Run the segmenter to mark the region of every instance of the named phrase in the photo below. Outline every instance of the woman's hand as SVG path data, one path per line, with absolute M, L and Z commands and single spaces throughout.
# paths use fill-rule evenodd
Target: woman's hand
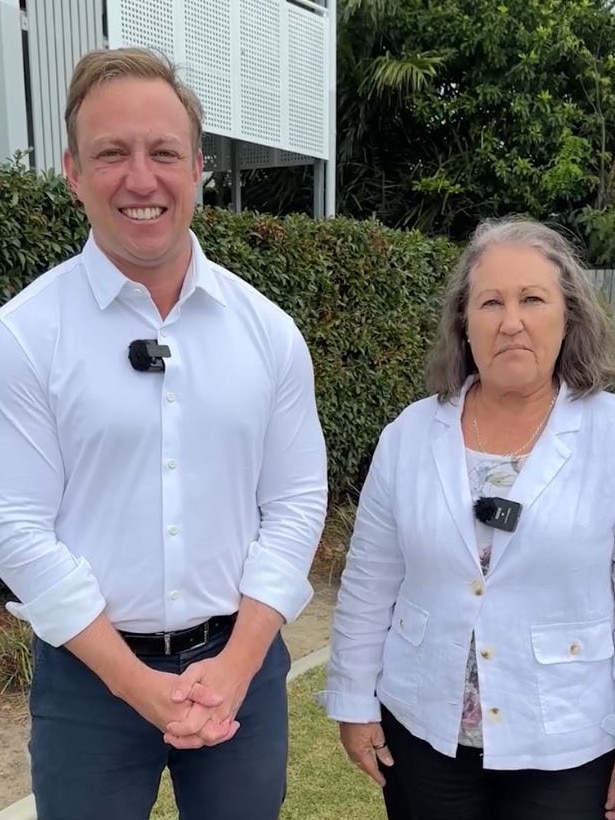
M 377 766 L 379 761 L 386 766 L 392 766 L 394 762 L 387 745 L 380 723 L 357 724 L 353 723 L 340 723 L 340 738 L 343 746 L 350 759 L 354 763 L 368 775 L 381 787 L 385 785 L 385 779 Z

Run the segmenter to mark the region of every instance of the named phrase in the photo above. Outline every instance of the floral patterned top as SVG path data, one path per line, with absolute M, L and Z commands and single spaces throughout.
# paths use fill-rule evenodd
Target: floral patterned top
M 488 454 L 466 449 L 466 458 L 472 501 L 476 501 L 481 496 L 489 497 L 498 496 L 506 499 L 514 482 L 524 463 L 525 457 L 510 458 L 505 456 Z M 466 672 L 462 715 L 458 740 L 460 745 L 482 748 L 482 718 L 480 702 L 479 683 L 474 634 L 472 637 Z M 476 519 L 476 537 L 481 568 L 485 577 L 489 571 L 494 530 Z

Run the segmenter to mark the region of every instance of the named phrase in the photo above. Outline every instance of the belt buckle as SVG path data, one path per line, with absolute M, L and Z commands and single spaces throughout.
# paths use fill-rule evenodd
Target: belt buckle
M 162 633 L 164 649 L 164 655 L 169 657 L 172 653 L 171 640 L 173 633 L 167 632 Z M 202 640 L 191 648 L 199 647 L 205 645 L 209 639 L 209 619 L 203 623 L 203 631 Z
M 203 631 L 202 640 L 198 643 L 191 647 L 192 649 L 197 648 L 203 646 L 208 643 L 209 637 L 209 619 L 203 623 Z

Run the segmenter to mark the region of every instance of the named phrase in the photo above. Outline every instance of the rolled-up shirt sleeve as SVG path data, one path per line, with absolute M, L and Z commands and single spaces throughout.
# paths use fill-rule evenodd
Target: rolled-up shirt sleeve
M 307 576 L 323 528 L 327 501 L 326 457 L 324 440 L 319 422 L 314 394 L 314 382 L 311 360 L 303 338 L 293 324 L 277 384 L 265 441 L 262 466 L 258 483 L 257 500 L 261 514 L 261 523 L 257 540 L 250 545 L 240 585 L 241 594 L 254 598 L 278 611 L 287 622 L 294 620 L 312 598 L 312 589 Z
M 63 463 L 54 418 L 50 408 L 44 382 L 9 329 L 0 321 L 0 452 L 2 456 L 0 470 L 0 576 L 22 603 L 9 605 L 10 612 L 30 622 L 35 633 L 50 644 L 59 646 L 81 632 L 104 610 L 105 602 L 97 582 L 86 560 L 72 553 L 68 546 L 58 540 L 55 531 L 55 523 L 61 504 L 65 481 Z
M 318 697 L 320 703 L 326 707 L 328 715 L 335 720 L 353 723 L 379 722 L 380 718 L 380 705 L 375 693 L 382 666 L 384 644 L 392 619 L 392 612 L 405 574 L 405 563 L 398 544 L 397 528 L 393 508 L 392 474 L 397 447 L 391 439 L 392 426 L 380 438 L 361 494 L 355 525 L 334 617 L 332 648 L 326 688 Z

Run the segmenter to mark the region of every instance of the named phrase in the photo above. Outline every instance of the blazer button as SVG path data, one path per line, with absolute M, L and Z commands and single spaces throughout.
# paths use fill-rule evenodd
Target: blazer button
M 492 658 L 493 656 L 493 650 L 488 647 L 484 647 L 480 652 L 480 654 L 482 658 L 487 660 Z
M 473 581 L 471 586 L 473 594 L 476 596 L 482 596 L 484 593 L 484 586 L 482 582 L 478 580 Z
M 580 654 L 581 650 L 581 646 L 577 643 L 575 642 L 570 645 L 569 650 L 570 654 L 575 656 Z

